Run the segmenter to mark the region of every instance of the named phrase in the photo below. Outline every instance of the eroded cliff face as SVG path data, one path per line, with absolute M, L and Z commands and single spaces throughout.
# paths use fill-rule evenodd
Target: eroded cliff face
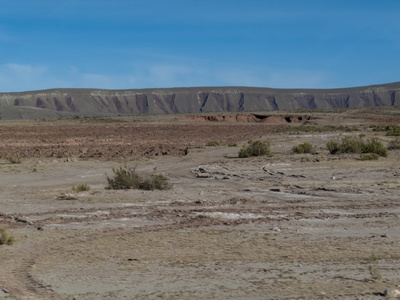
M 242 87 L 200 88 L 151 89 L 135 90 L 101 90 L 79 89 L 59 89 L 19 93 L 0 94 L 0 119 L 34 118 L 41 117 L 99 116 L 110 115 L 165 114 L 212 112 L 270 111 L 275 110 L 347 108 L 374 106 L 387 106 L 400 105 L 400 83 L 393 83 L 384 85 L 342 89 L 318 90 L 290 90 Z

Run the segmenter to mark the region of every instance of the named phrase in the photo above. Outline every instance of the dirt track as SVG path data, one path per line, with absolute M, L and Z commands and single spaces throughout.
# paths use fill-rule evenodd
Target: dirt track
M 325 148 L 327 140 L 345 135 L 367 134 L 367 138 L 377 136 L 361 121 L 351 118 L 339 122 L 359 126 L 360 132 L 332 132 L 291 134 L 276 131 L 287 124 L 129 124 L 70 124 L 15 127 L 0 127 L 2 140 L 0 168 L 1 226 L 18 239 L 13 246 L 0 246 L 0 296 L 9 299 L 380 299 L 385 288 L 396 288 L 399 283 L 400 240 L 398 203 L 400 180 L 399 150 L 390 151 L 388 157 L 373 161 L 360 161 L 356 155 L 331 156 Z M 170 191 L 112 191 L 104 189 L 107 174 L 122 163 L 137 166 L 138 171 L 145 174 L 156 172 L 166 175 L 175 186 Z M 274 157 L 241 159 L 237 158 L 238 147 L 226 147 L 228 143 L 240 143 L 262 135 L 270 141 Z M 317 146 L 318 154 L 293 155 L 291 147 L 305 141 Z M 88 183 L 92 190 L 76 195 L 76 200 L 58 200 L 61 193 L 72 193 L 71 186 Z M 22 164 L 11 164 L 3 158 L 11 153 L 21 153 Z M 203 147 L 210 140 L 218 140 L 223 147 Z M 390 139 L 379 132 L 378 137 L 386 143 Z M 188 147 L 187 155 L 177 156 L 170 154 L 180 154 Z M 163 155 L 160 146 L 168 152 Z M 329 122 L 329 118 L 317 122 Z M 130 139 L 136 142 L 126 145 Z

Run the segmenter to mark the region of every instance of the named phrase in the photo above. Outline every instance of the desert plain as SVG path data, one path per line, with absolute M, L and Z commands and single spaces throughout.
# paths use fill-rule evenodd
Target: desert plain
M 389 150 L 388 156 L 373 160 L 361 160 L 359 154 L 330 154 L 326 145 L 329 140 L 340 140 L 347 135 L 367 139 L 378 138 L 385 146 L 393 139 L 383 131 L 375 131 L 373 126 L 400 125 L 400 110 L 397 106 L 323 111 L 306 111 L 147 116 L 0 121 L 0 227 L 16 239 L 13 245 L 0 245 L 0 298 L 11 299 L 382 299 L 386 289 L 395 290 L 400 286 L 400 150 Z M 106 190 L 107 176 L 112 177 L 114 169 L 122 166 L 136 167 L 137 172 L 144 175 L 163 174 L 173 186 L 168 190 Z M 238 153 L 242 146 L 255 139 L 269 140 L 272 156 L 239 158 Z M 291 149 L 304 141 L 313 144 L 316 153 L 296 154 Z M 75 192 L 72 187 L 87 183 L 89 191 Z M 218 142 L 219 146 L 205 146 L 212 141 Z

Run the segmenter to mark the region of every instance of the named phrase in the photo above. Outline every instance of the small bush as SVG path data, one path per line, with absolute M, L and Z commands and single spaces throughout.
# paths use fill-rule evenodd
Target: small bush
M 217 146 L 220 146 L 219 142 L 217 141 L 210 141 L 205 145 L 208 146 L 215 146 L 213 147 Z
M 171 188 L 172 187 L 171 185 L 166 178 L 162 175 L 153 175 L 149 178 L 143 179 L 143 180 L 139 188 L 139 189 L 148 190 L 166 190 Z
M 361 153 L 363 149 L 364 143 L 360 138 L 350 137 L 344 137 L 343 139 L 342 137 L 342 142 L 339 149 L 341 153 Z
M 136 168 L 133 168 L 121 167 L 118 169 L 113 169 L 114 177 L 112 178 L 107 177 L 108 184 L 107 189 L 119 190 L 124 189 L 137 189 L 139 186 L 140 178 L 138 174 L 136 172 Z
M 248 145 L 243 147 L 239 152 L 238 154 L 240 158 L 244 158 L 254 156 L 272 156 L 272 153 L 269 148 L 270 146 L 269 142 L 265 140 L 256 140 L 254 141 L 248 141 Z
M 315 153 L 315 148 L 310 143 L 306 142 L 304 143 L 303 143 L 293 147 L 292 150 L 295 153 L 301 154 L 306 153 Z
M 113 169 L 114 176 L 113 178 L 107 177 L 108 184 L 105 189 L 122 190 L 131 189 L 154 190 L 156 189 L 161 190 L 171 189 L 172 185 L 168 182 L 167 178 L 162 175 L 153 175 L 148 178 L 144 178 L 136 173 L 136 168 L 121 167 L 117 169 Z
M 378 139 L 374 138 L 370 140 L 363 146 L 362 151 L 364 153 L 374 153 L 380 156 L 387 157 L 388 153 L 388 149 L 385 147 L 383 145 Z
M 390 141 L 388 145 L 388 149 L 391 150 L 400 149 L 400 138 L 398 137 L 396 137 L 396 138 Z
M 12 245 L 15 241 L 15 237 L 13 236 L 8 235 L 8 234 L 5 229 L 0 229 L 0 245 Z
M 235 147 L 239 146 L 235 143 L 232 143 L 228 144 L 228 147 Z
M 6 157 L 6 160 L 10 162 L 12 164 L 19 164 L 21 163 L 21 159 L 19 155 L 10 155 Z
M 337 154 L 335 153 L 339 152 L 340 146 L 339 142 L 338 142 L 334 140 L 331 140 L 327 142 L 327 147 L 330 153 L 333 154 Z
M 360 156 L 361 160 L 377 160 L 379 157 L 379 155 L 375 153 L 362 153 Z
M 86 184 L 81 184 L 77 186 L 75 188 L 75 186 L 71 189 L 76 193 L 82 192 L 84 191 L 88 191 L 90 190 L 90 186 L 89 186 Z
M 400 126 L 396 125 L 388 125 L 390 126 L 386 126 L 385 128 L 387 132 L 386 135 L 389 136 L 400 136 Z

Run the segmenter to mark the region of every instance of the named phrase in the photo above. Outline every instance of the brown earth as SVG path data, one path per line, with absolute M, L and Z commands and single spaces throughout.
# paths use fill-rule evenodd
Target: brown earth
M 326 148 L 326 141 L 365 133 L 365 139 L 377 137 L 386 145 L 392 138 L 371 130 L 370 124 L 385 124 L 383 111 L 345 111 L 338 113 L 307 113 L 316 129 L 329 124 L 349 126 L 360 131 L 289 131 L 284 128 L 303 124 L 253 122 L 192 122 L 205 116 L 188 116 L 185 123 L 171 118 L 137 119 L 85 119 L 2 123 L 0 127 L 1 148 L 0 153 L 0 225 L 17 239 L 12 246 L 0 246 L 0 298 L 9 299 L 381 299 L 385 289 L 399 289 L 400 235 L 399 229 L 400 150 L 389 151 L 389 155 L 374 161 L 361 161 L 357 154 L 331 155 Z M 124 165 L 135 166 L 141 174 L 164 174 L 173 185 L 173 189 L 164 191 L 106 190 L 106 174 L 112 176 L 112 168 Z M 262 137 L 270 141 L 273 156 L 243 159 L 237 157 L 240 146 L 248 140 Z M 317 154 L 292 154 L 292 146 L 308 141 L 317 147 Z M 91 188 L 88 192 L 74 193 L 72 187 L 86 182 Z M 400 124 L 397 112 L 390 109 L 390 123 Z M 6 157 L 21 157 L 21 163 L 12 165 Z M 215 140 L 222 146 L 205 148 L 206 143 Z M 274 119 L 281 120 L 287 115 L 276 115 Z M 239 147 L 227 147 L 236 142 Z
M 275 131 L 282 126 L 237 125 L 216 127 L 212 125 L 200 124 L 165 124 L 161 125 L 151 124 L 140 125 L 131 123 L 127 124 L 89 125 L 91 124 L 48 126 L 44 125 L 36 126 L 6 126 L 0 127 L 0 138 L 2 142 L 0 149 L 0 157 L 5 158 L 10 155 L 14 155 L 24 158 L 46 158 L 50 157 L 59 158 L 66 158 L 70 157 L 81 158 L 124 159 L 141 156 L 176 155 L 184 155 L 188 148 L 194 148 L 203 146 L 210 141 L 218 141 L 222 146 L 242 140 L 259 138 Z

